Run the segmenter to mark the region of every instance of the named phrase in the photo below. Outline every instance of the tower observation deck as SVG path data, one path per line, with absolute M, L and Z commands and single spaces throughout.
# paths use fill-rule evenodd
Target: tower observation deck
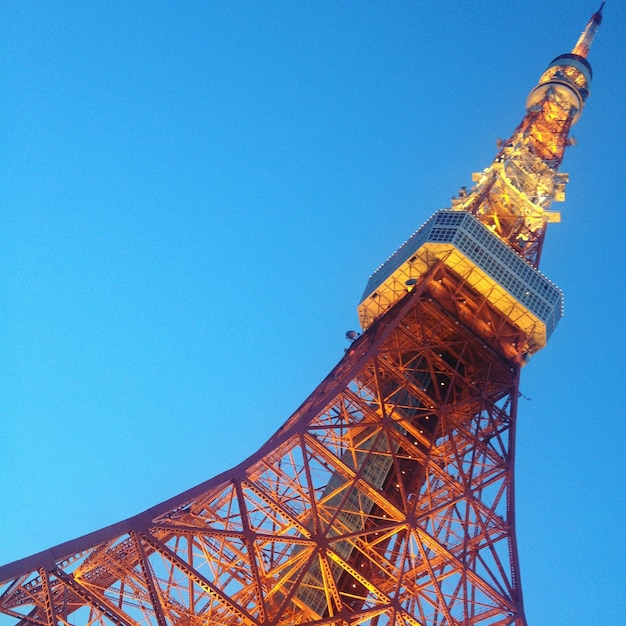
M 225 626 L 244 625 L 525 626 L 516 540 L 513 484 L 519 373 L 528 356 L 544 347 L 562 315 L 562 293 L 538 268 L 547 224 L 561 220 L 551 203 L 563 200 L 567 175 L 559 172 L 571 126 L 579 119 L 589 91 L 592 72 L 587 57 L 602 16 L 602 7 L 593 15 L 572 51 L 554 58 L 528 96 L 524 118 L 485 170 L 474 175 L 472 189 L 462 189 L 449 208 L 436 212 L 371 276 L 358 309 L 364 332 L 353 340 L 343 359 L 285 423 L 256 453 L 239 465 L 136 516 L 0 568 L 0 615 L 24 626 L 91 625 Z

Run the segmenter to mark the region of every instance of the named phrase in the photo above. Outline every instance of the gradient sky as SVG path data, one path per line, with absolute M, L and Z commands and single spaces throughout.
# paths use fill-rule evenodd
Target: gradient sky
M 268 439 L 343 355 L 345 330 L 358 327 L 356 306 L 368 277 L 416 228 L 494 158 L 496 138 L 509 136 L 523 115 L 525 97 L 552 58 L 571 49 L 598 0 L 469 2 L 336 2 L 2 2 L 0 26 L 0 564 L 12 561 L 133 515 L 242 461 Z M 589 58 L 594 70 L 592 92 L 562 169 L 570 174 L 562 224 L 550 227 L 540 268 L 566 292 L 565 315 L 547 347 L 523 370 L 517 445 L 517 530 L 528 624 L 558 626 L 626 623 L 625 466 L 624 213 L 626 150 L 626 4 L 611 0 Z

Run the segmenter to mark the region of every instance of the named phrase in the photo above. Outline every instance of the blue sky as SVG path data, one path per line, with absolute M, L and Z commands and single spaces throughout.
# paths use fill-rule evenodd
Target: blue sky
M 571 49 L 598 2 L 532 0 L 525 2 L 186 2 L 19 2 L 2 4 L 0 26 L 0 421 L 0 563 L 6 563 L 130 516 L 234 465 L 256 450 L 291 414 L 343 354 L 345 330 L 357 327 L 356 306 L 369 274 L 434 211 L 449 205 L 451 196 L 494 158 L 496 137 L 508 137 L 524 114 L 525 97 L 552 58 Z M 562 169 L 570 174 L 562 224 L 550 227 L 540 268 L 565 291 L 566 313 L 547 348 L 532 359 L 522 376 L 517 453 L 517 530 L 528 624 L 553 626 L 626 623 L 625 487 L 624 332 L 624 222 L 626 5 L 611 0 L 590 57 L 594 72 L 592 92 Z

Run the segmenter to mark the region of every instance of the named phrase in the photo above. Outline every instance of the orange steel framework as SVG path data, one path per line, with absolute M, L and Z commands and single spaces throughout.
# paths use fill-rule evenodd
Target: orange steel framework
M 476 186 L 453 200 L 452 208 L 435 213 L 369 280 L 359 311 L 365 332 L 353 340 L 344 358 L 294 414 L 256 454 L 233 469 L 132 518 L 0 568 L 0 613 L 23 625 L 148 625 L 205 626 L 326 624 L 388 626 L 525 625 L 515 535 L 513 486 L 516 415 L 520 369 L 528 355 L 543 347 L 561 314 L 561 292 L 536 269 L 547 223 L 559 217 L 548 209 L 553 200 L 562 200 L 566 175 L 558 173 L 571 125 L 578 119 L 588 93 L 591 70 L 586 58 L 601 18 L 601 8 L 591 19 L 572 52 L 555 58 L 530 94 L 524 119 L 487 169 L 474 177 Z

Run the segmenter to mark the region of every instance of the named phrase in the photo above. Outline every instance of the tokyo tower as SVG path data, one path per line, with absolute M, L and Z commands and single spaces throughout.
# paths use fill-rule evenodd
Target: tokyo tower
M 559 172 L 571 127 L 579 118 L 588 95 L 592 72 L 587 57 L 602 18 L 602 6 L 592 16 L 571 52 L 555 57 L 528 96 L 525 115 L 509 139 L 498 143 L 498 154 L 485 170 L 473 175 L 474 187 L 461 190 L 450 208 L 437 211 L 371 275 L 358 309 L 363 332 L 346 334 L 351 343 L 342 360 L 274 435 L 253 456 L 227 471 L 136 516 L 0 568 L 0 614 L 20 625 L 288 626 L 299 625 L 444 626 L 525 626 L 515 529 L 514 486 L 515 432 L 520 371 L 529 356 L 545 346 L 562 314 L 562 292 L 538 270 L 547 223 L 561 221 L 551 202 L 563 200 L 567 175 Z

